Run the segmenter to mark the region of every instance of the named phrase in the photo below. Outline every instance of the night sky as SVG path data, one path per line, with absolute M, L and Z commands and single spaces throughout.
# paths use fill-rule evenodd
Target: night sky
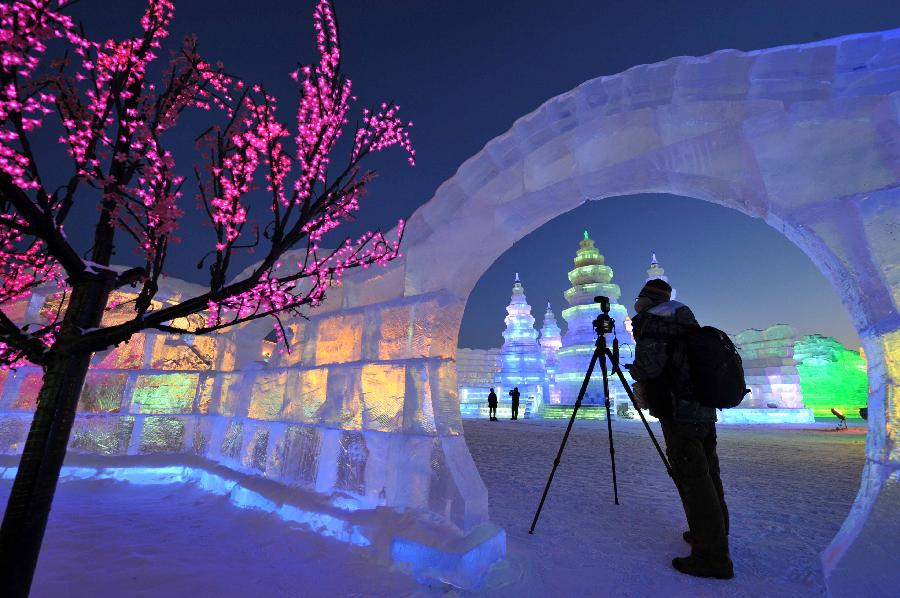
M 344 66 L 363 107 L 394 99 L 415 123 L 412 133 L 419 164 L 410 170 L 399 150 L 388 151 L 369 163 L 382 175 L 371 186 L 358 221 L 341 230 L 353 235 L 372 227 L 389 228 L 420 206 L 465 160 L 543 102 L 597 76 L 614 74 L 639 64 L 656 62 L 678 55 L 702 55 L 724 48 L 751 50 L 900 27 L 898 0 L 735 1 L 483 0 L 337 0 L 336 5 L 344 51 Z M 803 334 L 818 332 L 834 336 L 854 349 L 859 341 L 836 294 L 804 254 L 763 222 L 696 199 L 662 195 L 643 195 L 592 202 L 554 220 L 518 242 L 489 269 L 471 294 L 460 334 L 460 347 L 499 347 L 514 272 L 519 271 L 539 324 L 548 298 L 559 315 L 573 257 L 585 224 L 613 269 L 628 308 L 644 279 L 651 251 L 656 251 L 673 284 L 701 321 L 731 331 L 789 322 Z M 279 98 L 285 120 L 293 122 L 295 87 L 287 75 L 299 63 L 316 60 L 310 17 L 314 0 L 192 0 L 178 2 L 173 38 L 196 32 L 202 54 L 248 81 L 260 81 Z M 93 37 L 136 35 L 143 2 L 83 0 L 74 9 Z M 171 250 L 169 274 L 202 283 L 204 271 L 195 269 L 196 261 L 211 247 L 212 230 L 199 227 L 196 214 L 185 221 L 182 245 Z M 70 237 L 85 243 L 97 212 L 87 204 L 67 226 Z M 192 139 L 201 131 L 186 123 L 175 156 L 185 168 L 191 164 Z M 127 264 L 136 258 L 123 250 L 116 260 Z M 193 209 L 192 193 L 185 194 L 185 208 Z

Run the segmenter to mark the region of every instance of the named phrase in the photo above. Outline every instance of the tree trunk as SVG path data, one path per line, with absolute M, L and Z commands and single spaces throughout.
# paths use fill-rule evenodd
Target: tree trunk
M 50 510 L 76 412 L 79 397 L 90 364 L 91 352 L 72 350 L 70 341 L 78 337 L 82 329 L 98 326 L 109 296 L 109 281 L 94 276 L 74 289 L 60 331 L 59 338 L 48 356 L 44 369 L 43 385 L 38 396 L 36 409 L 0 530 L 0 585 L 4 596 L 25 598 L 29 592 Z

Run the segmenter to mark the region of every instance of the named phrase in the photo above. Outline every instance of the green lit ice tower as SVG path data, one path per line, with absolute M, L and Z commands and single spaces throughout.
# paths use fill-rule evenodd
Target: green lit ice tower
M 517 272 L 510 302 L 506 309 L 508 314 L 505 319 L 506 328 L 503 334 L 505 340 L 501 348 L 500 359 L 500 370 L 496 378 L 497 396 L 508 405 L 509 401 L 508 391 L 517 386 L 521 396 L 520 410 L 525 417 L 539 408 L 544 398 L 545 373 L 541 346 L 537 342 L 538 332 L 534 327 L 535 320 L 531 313 L 531 308 L 526 299 L 523 287 Z
M 600 313 L 600 305 L 594 302 L 594 296 L 607 296 L 611 301 L 610 315 L 616 322 L 615 331 L 620 343 L 620 362 L 625 363 L 633 362 L 633 339 L 625 327 L 627 313 L 626 308 L 617 302 L 621 293 L 618 285 L 612 283 L 613 270 L 604 263 L 604 258 L 585 229 L 583 239 L 574 259 L 575 268 L 568 273 L 568 278 L 572 286 L 563 294 L 569 305 L 561 314 L 569 326 L 562 340 L 562 346 L 558 352 L 559 362 L 556 383 L 560 393 L 560 403 L 568 405 L 575 404 L 586 371 L 595 347 L 596 336 L 592 323 Z M 603 404 L 602 376 L 599 365 L 595 369 L 584 400 L 584 404 Z M 612 376 L 610 380 L 610 392 L 612 403 L 628 401 L 627 395 L 616 377 Z M 611 345 L 612 335 L 606 338 Z

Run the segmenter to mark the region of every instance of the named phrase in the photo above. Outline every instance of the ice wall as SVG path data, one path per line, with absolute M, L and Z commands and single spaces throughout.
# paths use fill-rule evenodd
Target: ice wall
M 758 409 L 775 408 L 799 409 L 804 407 L 799 375 L 793 355 L 793 349 L 796 338 L 796 331 L 790 326 L 781 324 L 772 326 L 764 330 L 748 329 L 737 334 L 734 339 L 739 353 L 742 359 L 746 384 L 751 391 L 738 408 L 754 408 Z
M 848 419 L 861 420 L 859 409 L 867 406 L 868 388 L 865 358 L 856 351 L 849 350 L 834 338 L 817 335 L 809 335 L 798 340 L 794 346 L 794 357 L 798 364 L 798 370 L 805 404 L 814 411 L 815 415 L 833 420 L 830 408 L 838 408 Z
M 488 417 L 488 409 L 487 398 L 491 388 L 494 387 L 496 376 L 500 368 L 499 363 L 500 349 L 478 349 L 458 348 L 456 355 L 456 364 L 461 417 Z
M 228 423 L 222 438 L 210 435 L 209 446 L 242 467 L 299 463 L 287 447 L 305 456 L 322 441 L 314 477 L 317 490 L 344 488 L 353 495 L 399 507 L 412 497 L 429 510 L 467 525 L 487 518 L 486 493 L 461 435 L 454 359 L 459 324 L 468 295 L 485 270 L 512 244 L 546 222 L 588 200 L 647 192 L 674 193 L 717 203 L 770 223 L 803 250 L 837 289 L 860 334 L 869 363 L 869 412 L 868 457 L 855 506 L 822 561 L 832 595 L 892 595 L 898 593 L 897 562 L 900 546 L 900 402 L 897 391 L 900 374 L 900 242 L 900 29 L 751 52 L 724 50 L 702 57 L 680 57 L 591 80 L 545 103 L 464 163 L 408 221 L 403 258 L 384 268 L 352 273 L 298 332 L 306 339 L 295 363 L 271 363 L 267 369 L 235 375 L 249 390 L 242 394 L 210 391 L 210 415 L 167 416 Z M 0 429 L 21 424 L 10 413 L 15 394 L 4 392 Z M 237 345 L 239 350 L 269 332 L 248 327 Z

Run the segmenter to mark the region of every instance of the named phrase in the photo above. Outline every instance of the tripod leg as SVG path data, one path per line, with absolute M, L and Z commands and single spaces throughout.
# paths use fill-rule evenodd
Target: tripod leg
M 675 480 L 673 471 L 665 455 L 658 442 L 643 413 L 638 407 L 636 403 L 633 391 L 624 376 L 618 364 L 617 360 L 613 359 L 612 355 L 608 353 L 613 365 L 613 371 L 617 374 L 631 401 L 651 439 L 660 457 L 663 462 L 667 472 L 673 480 Z
M 533 521 L 529 530 L 529 535 L 533 533 L 556 471 L 560 463 L 561 457 L 571 430 L 584 397 L 594 368 L 602 352 L 599 342 L 593 354 L 571 416 L 551 471 L 544 489 L 541 499 L 534 516 Z
M 612 356 L 607 348 L 601 359 L 601 367 L 603 378 L 603 383 L 607 424 L 608 429 L 609 447 L 611 462 L 613 483 L 614 495 L 614 504 L 619 505 L 617 490 L 617 477 L 615 459 L 615 452 L 612 432 L 610 402 L 608 378 L 608 372 L 606 364 L 606 355 Z

